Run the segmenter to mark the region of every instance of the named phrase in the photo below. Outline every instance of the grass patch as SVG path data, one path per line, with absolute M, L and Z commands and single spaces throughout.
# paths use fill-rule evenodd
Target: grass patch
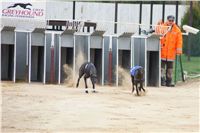
M 187 56 L 186 55 L 182 55 L 182 58 L 183 70 L 188 72 L 188 74 L 200 74 L 200 57 L 190 57 L 190 61 L 187 60 Z
M 190 57 L 190 61 L 187 60 L 187 56 L 183 54 L 184 55 L 181 55 L 183 70 L 184 71 L 185 71 L 188 73 L 185 75 L 190 76 L 196 76 L 200 74 L 200 57 Z M 179 58 L 178 57 L 177 68 L 175 73 L 175 61 L 174 64 L 174 70 L 173 75 L 174 79 L 173 77 L 174 82 L 178 81 L 182 81 L 182 74 L 180 64 Z

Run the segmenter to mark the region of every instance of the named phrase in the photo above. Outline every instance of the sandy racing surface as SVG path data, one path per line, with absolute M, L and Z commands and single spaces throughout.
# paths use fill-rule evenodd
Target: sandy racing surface
M 194 79 L 194 80 L 179 84 L 174 88 L 161 87 L 159 88 L 150 87 L 146 88 L 148 91 L 145 96 L 138 97 L 130 93 L 132 88 L 124 87 L 120 88 L 112 87 L 97 87 L 98 93 L 91 93 L 92 89 L 89 89 L 89 94 L 85 94 L 84 91 L 83 86 L 78 88 L 68 88 L 64 85 L 43 85 L 39 83 L 30 83 L 32 84 L 23 83 L 1 82 L 2 94 L 2 132 L 79 132 L 157 132 L 199 132 L 199 103 L 200 79 Z

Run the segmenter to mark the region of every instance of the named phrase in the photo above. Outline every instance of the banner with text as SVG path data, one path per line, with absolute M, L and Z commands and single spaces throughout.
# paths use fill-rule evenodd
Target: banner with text
M 32 0 L 26 1 L 20 0 L 16 0 L 14 1 L 4 1 L 2 2 L 1 13 L 2 24 L 3 26 L 7 26 L 24 27 L 22 26 L 29 27 L 44 27 L 46 10 L 46 4 L 43 0 L 43 2 L 30 1 Z

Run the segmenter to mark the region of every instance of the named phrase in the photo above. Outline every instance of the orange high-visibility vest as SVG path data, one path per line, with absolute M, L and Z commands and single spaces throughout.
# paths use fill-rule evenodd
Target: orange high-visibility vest
M 167 34 L 162 37 L 161 37 L 160 41 L 161 47 L 161 59 L 163 60 L 170 61 L 174 61 L 176 56 L 176 54 L 182 54 L 182 35 L 181 31 L 177 25 L 175 24 L 174 23 L 171 29 Z M 163 26 L 167 26 L 166 22 L 165 24 L 164 22 Z

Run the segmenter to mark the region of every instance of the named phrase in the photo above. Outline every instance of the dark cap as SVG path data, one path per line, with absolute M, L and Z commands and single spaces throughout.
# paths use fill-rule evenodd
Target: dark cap
M 168 17 L 167 15 L 167 20 L 173 20 L 174 22 L 175 17 L 173 15 L 169 15 Z

